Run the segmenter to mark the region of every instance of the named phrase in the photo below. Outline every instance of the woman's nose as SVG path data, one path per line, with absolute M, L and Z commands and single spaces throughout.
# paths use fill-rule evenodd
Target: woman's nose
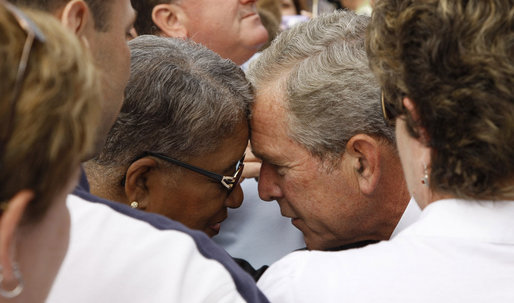
M 244 197 L 244 196 L 240 183 L 238 183 L 234 189 L 232 191 L 227 197 L 225 201 L 225 205 L 228 207 L 232 208 L 236 208 L 240 207 L 243 201 Z

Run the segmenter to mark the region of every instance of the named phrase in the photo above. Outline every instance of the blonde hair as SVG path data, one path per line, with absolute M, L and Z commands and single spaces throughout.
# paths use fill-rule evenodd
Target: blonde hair
M 0 160 L 0 201 L 6 201 L 21 189 L 32 189 L 35 193 L 35 199 L 30 204 L 25 219 L 33 221 L 42 215 L 57 193 L 63 190 L 69 179 L 77 169 L 81 160 L 93 147 L 97 125 L 99 121 L 101 94 L 96 72 L 89 53 L 72 33 L 62 27 L 54 17 L 45 13 L 27 10 L 26 14 L 36 23 L 46 37 L 45 43 L 34 40 L 19 97 L 15 104 L 15 114 L 11 117 L 10 101 L 13 96 L 18 66 L 27 34 L 20 26 L 14 17 L 4 6 L 0 4 L 0 57 L 2 61 L 0 69 L 3 78 L 0 82 L 0 120 L 4 129 L 12 122 L 11 134 L 0 138 L 3 148 Z

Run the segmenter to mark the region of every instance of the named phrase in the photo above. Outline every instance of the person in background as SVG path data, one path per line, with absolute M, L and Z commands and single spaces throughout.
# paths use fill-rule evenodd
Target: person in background
M 117 117 L 123 101 L 123 91 L 128 80 L 130 56 L 126 41 L 133 24 L 135 16 L 129 0 L 114 0 L 110 1 L 96 0 L 65 1 L 59 0 L 9 0 L 9 2 L 22 6 L 39 9 L 49 12 L 58 18 L 66 27 L 77 35 L 91 51 L 96 65 L 100 72 L 98 77 L 101 77 L 103 95 L 102 102 L 102 117 L 98 131 L 96 148 L 82 160 L 86 160 L 92 157 L 101 150 L 108 132 Z M 111 18 L 116 21 L 110 22 Z
M 280 32 L 281 15 L 279 2 L 276 0 L 261 0 L 257 2 L 257 9 L 263 25 L 266 29 L 268 33 L 268 38 L 267 42 L 263 45 L 259 51 L 261 51 L 266 48 L 267 48 Z M 246 66 L 254 58 L 255 58 L 260 54 L 258 52 L 248 60 L 245 63 L 242 67 L 244 71 Z
M 70 214 L 66 206 L 66 197 L 77 184 L 81 159 L 94 149 L 96 125 L 100 119 L 100 83 L 90 55 L 82 46 L 76 37 L 51 16 L 42 12 L 21 10 L 6 1 L 0 0 L 0 55 L 3 59 L 0 65 L 1 80 L 0 85 L 0 120 L 2 124 L 0 134 L 0 181 L 0 302 L 42 302 L 46 300 L 54 281 L 67 254 L 70 234 Z
M 370 16 L 372 11 L 372 7 L 373 7 L 375 1 L 373 0 L 328 0 L 336 6 L 336 9 L 344 9 L 351 10 L 357 13 L 358 14 Z
M 133 6 L 138 13 L 134 27 L 138 35 L 150 34 L 167 37 L 182 38 L 188 38 L 207 47 L 217 53 L 222 57 L 230 59 L 240 66 L 261 48 L 268 38 L 268 33 L 262 24 L 256 8 L 256 0 L 213 0 L 209 1 L 195 0 L 159 0 L 155 1 L 143 0 L 132 0 Z
M 281 13 L 281 5 L 279 0 L 258 0 L 256 3 L 257 9 L 259 10 L 263 9 L 270 12 L 276 20 L 280 20 L 282 14 Z
M 281 0 L 281 12 L 282 16 L 293 15 L 300 15 L 301 12 L 300 3 L 298 0 Z
M 367 48 L 370 64 L 382 88 L 382 107 L 385 120 L 394 125 L 398 149 L 409 191 L 423 210 L 420 219 L 391 240 L 359 249 L 335 253 L 294 253 L 271 266 L 262 278 L 260 286 L 273 302 L 325 302 L 337 298 L 337 302 L 441 302 L 445 301 L 474 302 L 514 302 L 514 224 L 514 75 L 513 41 L 514 7 L 510 1 L 452 0 L 415 1 L 381 0 L 376 3 L 367 36 Z
M 329 13 L 331 13 L 338 8 L 334 2 L 339 0 L 298 0 L 302 9 L 303 10 L 312 14 L 312 17 L 317 17 L 315 16 Z M 316 11 L 317 11 L 317 15 L 314 15 Z
M 281 11 L 282 15 L 281 22 L 281 31 L 286 30 L 299 23 L 307 21 L 312 15 L 311 13 L 301 9 L 301 5 L 299 0 L 281 0 Z

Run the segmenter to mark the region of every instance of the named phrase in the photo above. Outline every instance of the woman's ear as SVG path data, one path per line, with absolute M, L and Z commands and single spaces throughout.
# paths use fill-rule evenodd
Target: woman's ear
M 15 279 L 11 253 L 14 251 L 14 246 L 16 243 L 15 235 L 21 220 L 29 203 L 34 198 L 34 192 L 30 190 L 21 190 L 12 197 L 9 201 L 5 202 L 5 209 L 1 215 L 0 220 L 0 264 L 2 267 L 2 274 L 5 281 L 11 281 Z
M 362 134 L 358 134 L 352 137 L 351 137 L 347 144 L 345 153 L 352 158 L 353 168 L 355 172 L 361 192 L 366 195 L 369 195 L 373 193 L 377 187 L 381 172 L 380 167 L 380 146 L 378 141 L 374 138 L 368 135 Z
M 133 162 L 128 168 L 126 173 L 125 186 L 125 194 L 127 198 L 127 203 L 138 202 L 138 208 L 142 209 L 146 208 L 148 200 L 149 194 L 149 189 L 148 184 L 149 174 L 153 173 L 157 167 L 157 162 L 152 158 L 148 157 L 144 157 Z
M 171 3 L 166 3 L 162 4 L 159 4 L 154 7 L 152 11 L 152 20 L 154 23 L 163 34 L 164 36 L 176 38 L 183 38 L 183 39 L 188 37 L 188 31 L 186 25 L 187 17 L 183 10 L 179 5 Z
M 428 133 L 427 133 L 425 128 L 424 128 L 418 123 L 420 120 L 420 116 L 415 104 L 410 98 L 404 96 L 403 100 L 403 104 L 404 106 L 407 110 L 414 121 L 418 126 L 416 130 L 417 132 L 420 136 L 420 140 L 423 144 L 427 144 L 429 142 L 429 138 Z

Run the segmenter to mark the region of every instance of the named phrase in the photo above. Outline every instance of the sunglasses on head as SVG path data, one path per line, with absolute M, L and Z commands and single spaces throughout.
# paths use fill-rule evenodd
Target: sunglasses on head
M 394 107 L 392 104 L 388 103 L 385 102 L 384 93 L 382 90 L 381 95 L 381 106 L 382 110 L 383 118 L 386 123 L 386 124 L 391 126 L 395 125 L 396 119 L 400 114 Z
M 26 71 L 31 51 L 35 40 L 41 43 L 45 43 L 46 39 L 44 35 L 37 25 L 17 7 L 4 0 L 0 0 L 0 2 L 12 15 L 16 20 L 21 29 L 23 29 L 27 35 L 22 52 L 20 61 L 18 65 L 13 93 L 12 97 L 9 102 L 10 113 L 7 117 L 7 120 L 2 134 L 1 141 L 0 153 L 3 153 L 4 149 L 8 142 L 12 133 L 14 125 L 14 117 L 16 110 L 16 104 L 20 96 L 22 87 L 26 76 Z

